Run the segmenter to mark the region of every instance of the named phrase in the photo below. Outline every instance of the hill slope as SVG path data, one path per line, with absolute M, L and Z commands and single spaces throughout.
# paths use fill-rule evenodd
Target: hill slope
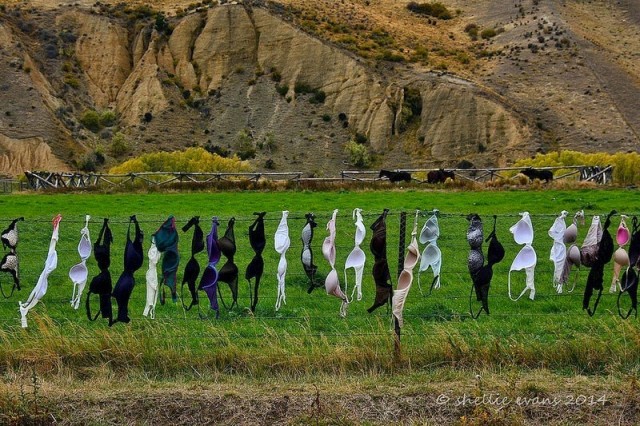
M 185 2 L 130 2 L 129 6 L 87 2 L 50 2 L 34 0 L 6 5 L 0 12 L 0 64 L 2 111 L 0 118 L 0 136 L 15 143 L 2 144 L 0 167 L 10 162 L 9 151 L 33 149 L 34 140 L 46 142 L 57 159 L 47 160 L 48 168 L 101 168 L 134 154 L 199 145 L 215 151 L 255 155 L 254 166 L 288 170 L 299 170 L 320 176 L 351 167 L 343 144 L 356 137 L 374 155 L 371 167 L 401 167 L 453 166 L 464 158 L 477 165 L 504 165 L 539 151 L 564 148 L 592 151 L 637 150 L 640 127 L 640 74 L 638 6 L 630 2 L 532 1 L 446 1 L 454 19 L 444 20 L 413 14 L 402 1 L 377 0 L 333 2 L 297 0 L 216 5 L 211 2 L 190 6 Z M 468 34 L 469 24 L 498 33 L 492 38 L 473 40 Z M 118 150 L 112 146 L 116 131 L 128 142 Z M 18 168 L 46 168 L 40 164 L 24 160 Z

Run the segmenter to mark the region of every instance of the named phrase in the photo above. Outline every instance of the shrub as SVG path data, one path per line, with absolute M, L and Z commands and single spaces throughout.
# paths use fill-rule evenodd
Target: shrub
M 116 116 L 115 112 L 114 112 L 110 110 L 105 110 L 100 113 L 100 125 L 103 127 L 110 127 L 114 125 L 117 117 Z
M 284 97 L 288 93 L 289 89 L 290 88 L 286 85 L 276 85 L 276 90 L 278 93 L 279 94 Z
M 469 23 L 471 24 L 467 24 L 464 30 L 469 36 L 473 41 L 477 40 L 478 36 L 479 27 L 474 23 Z
M 80 87 L 80 83 L 79 81 L 74 75 L 70 74 L 66 74 L 63 81 L 67 85 L 72 88 L 76 89 Z
M 94 110 L 86 110 L 83 114 L 79 121 L 84 127 L 93 132 L 97 132 L 101 130 L 100 115 Z
M 358 144 L 355 140 L 351 140 L 345 144 L 345 153 L 349 155 L 349 160 L 351 164 L 357 167 L 366 167 L 370 165 L 370 156 L 367 147 L 364 145 Z
M 409 2 L 406 7 L 409 10 L 414 13 L 426 15 L 445 20 L 451 19 L 453 17 L 451 13 L 444 4 L 440 3 L 441 2 L 423 3 Z
M 405 57 L 403 55 L 395 53 L 390 50 L 386 49 L 384 49 L 379 55 L 378 53 L 377 59 L 382 60 L 393 62 L 403 62 L 405 61 Z
M 118 166 L 111 168 L 109 172 L 114 174 L 149 171 L 158 172 L 234 172 L 250 171 L 250 166 L 236 157 L 228 158 L 224 158 L 216 154 L 211 153 L 202 148 L 189 148 L 183 151 L 165 152 L 157 152 L 143 155 L 133 159 L 128 160 Z
M 130 145 L 126 139 L 125 135 L 118 131 L 113 137 L 111 141 L 110 151 L 111 155 L 115 157 L 119 157 L 126 154 L 130 152 Z
M 495 37 L 497 33 L 496 32 L 494 29 L 490 28 L 486 29 L 484 29 L 480 34 L 481 38 L 487 40 L 485 39 L 489 39 Z

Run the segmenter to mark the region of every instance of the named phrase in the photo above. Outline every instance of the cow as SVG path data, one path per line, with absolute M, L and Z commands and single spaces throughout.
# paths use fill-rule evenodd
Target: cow
M 412 178 L 410 172 L 398 171 L 391 171 L 382 169 L 379 173 L 379 178 L 385 177 L 389 179 L 390 182 L 399 182 L 401 181 L 410 182 Z
M 455 181 L 455 175 L 453 171 L 449 171 L 442 169 L 437 170 L 433 170 L 428 172 L 427 177 L 427 183 L 433 184 L 438 183 L 444 183 L 448 177 L 449 178 Z
M 526 176 L 531 180 L 538 179 L 547 183 L 553 180 L 553 172 L 550 170 L 533 169 L 535 168 L 528 167 L 520 172 L 522 174 Z

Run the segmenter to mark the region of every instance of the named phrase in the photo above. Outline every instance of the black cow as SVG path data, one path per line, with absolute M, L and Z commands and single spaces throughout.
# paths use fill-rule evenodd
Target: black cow
M 538 179 L 547 183 L 553 180 L 553 172 L 550 170 L 545 170 L 535 169 L 530 167 L 521 171 L 520 173 L 526 176 L 531 180 Z
M 442 169 L 437 170 L 433 170 L 428 172 L 427 177 L 427 183 L 433 184 L 438 183 L 444 183 L 448 177 L 449 178 L 455 181 L 455 175 L 453 171 L 449 171 Z
M 379 178 L 385 177 L 389 179 L 389 181 L 394 182 L 399 182 L 401 181 L 410 182 L 412 178 L 409 172 L 398 171 L 396 172 L 382 169 L 379 173 Z

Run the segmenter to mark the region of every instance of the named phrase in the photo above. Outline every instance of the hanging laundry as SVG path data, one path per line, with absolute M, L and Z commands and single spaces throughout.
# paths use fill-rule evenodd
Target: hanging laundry
M 128 305 L 135 283 L 134 273 L 141 267 L 144 261 L 143 244 L 143 234 L 139 226 L 136 216 L 132 215 L 129 219 L 124 255 L 124 269 L 113 289 L 112 297 L 116 299 L 118 309 L 118 313 L 116 319 L 110 323 L 110 326 L 117 322 L 129 323 L 130 319 L 128 315 Z M 134 223 L 135 232 L 134 239 L 131 241 L 130 232 L 131 223 Z
M 184 309 L 188 311 L 195 305 L 199 303 L 196 285 L 196 281 L 200 274 L 200 266 L 195 256 L 197 254 L 203 251 L 205 247 L 203 232 L 199 224 L 199 217 L 194 215 L 182 229 L 183 232 L 187 232 L 192 226 L 194 229 L 191 246 L 191 256 L 185 267 L 181 288 L 181 299 Z M 188 307 L 184 302 L 184 295 L 183 290 L 186 282 L 192 299 Z M 150 264 L 151 262 L 151 251 L 150 253 Z
M 208 256 L 208 263 L 204 271 L 200 281 L 199 288 L 206 293 L 210 303 L 209 304 L 211 310 L 215 311 L 216 315 L 216 319 L 219 315 L 219 307 L 217 299 L 217 287 L 219 274 L 216 267 L 221 257 L 221 253 L 218 244 L 218 235 L 217 230 L 219 223 L 217 217 L 213 217 L 210 232 L 207 236 L 206 241 Z
M 177 271 L 179 264 L 179 259 L 178 246 L 179 236 L 176 228 L 174 215 L 170 215 L 167 220 L 163 223 L 153 236 L 158 250 L 162 253 L 164 253 L 161 266 L 163 275 L 160 284 L 160 288 L 164 284 L 170 288 L 173 302 L 177 302 L 176 277 Z M 160 302 L 163 306 L 165 302 L 164 288 L 160 294 Z
M 290 246 L 290 240 L 287 220 L 289 211 L 282 211 L 282 217 L 274 236 L 274 242 L 275 250 L 280 256 L 276 276 L 278 281 L 277 288 L 277 294 L 275 306 L 275 310 L 278 311 L 282 304 L 286 304 L 285 281 L 287 267 L 286 252 Z
M 393 292 L 392 301 L 392 310 L 393 316 L 397 319 L 399 327 L 403 327 L 403 310 L 413 279 L 413 270 L 420 256 L 418 243 L 417 240 L 417 229 L 419 213 L 417 209 L 415 216 L 414 223 L 411 235 L 411 241 L 407 249 L 407 253 L 404 260 L 403 269 L 399 276 L 396 290 Z
M 610 293 L 616 293 L 619 287 L 621 289 L 619 276 L 622 268 L 627 268 L 630 263 L 629 256 L 624 247 L 629 241 L 631 236 L 629 229 L 628 229 L 625 221 L 627 216 L 621 214 L 621 220 L 616 233 L 616 241 L 618 245 L 618 249 L 613 254 L 614 265 L 613 272 L 612 281 L 610 289 Z
M 104 218 L 103 225 L 93 248 L 94 255 L 101 273 L 93 278 L 89 286 L 89 290 L 86 301 L 86 310 L 87 316 L 90 321 L 95 321 L 99 315 L 109 320 L 110 324 L 112 320 L 112 309 L 111 302 L 112 278 L 109 270 L 110 264 L 110 246 L 113 241 L 112 233 L 108 225 L 109 218 Z M 99 295 L 100 301 L 100 308 L 94 317 L 91 313 L 90 298 L 92 293 Z
M 88 271 L 86 263 L 91 254 L 91 248 L 90 233 L 88 227 L 90 216 L 86 214 L 85 219 L 85 226 L 82 228 L 80 241 L 77 250 L 82 262 L 70 267 L 69 276 L 73 284 L 73 288 L 72 297 L 70 302 L 72 307 L 77 310 L 79 306 L 82 294 L 88 278 Z
M 355 294 L 355 300 L 360 301 L 362 298 L 362 281 L 364 268 L 366 260 L 366 254 L 360 247 L 366 235 L 366 230 L 361 213 L 362 209 L 356 208 L 352 213 L 356 229 L 354 238 L 355 246 L 349 254 L 346 260 L 344 269 L 345 281 L 345 288 L 347 288 L 347 269 L 353 268 L 355 272 L 355 282 L 351 297 L 352 302 Z
M 635 315 L 637 318 L 637 300 L 638 278 L 638 272 L 640 256 L 640 227 L 638 223 L 637 217 L 634 216 L 632 222 L 632 229 L 630 238 L 628 258 L 629 258 L 629 266 L 627 267 L 620 280 L 620 291 L 618 295 L 617 302 L 618 312 L 621 318 L 626 319 L 635 311 Z M 632 304 L 626 314 L 623 314 L 621 310 L 621 298 L 624 293 L 628 294 Z
M 151 245 L 147 253 L 148 261 L 148 268 L 145 275 L 146 281 L 146 304 L 142 315 L 146 317 L 148 316 L 152 319 L 155 319 L 155 308 L 157 303 L 159 286 L 157 270 L 157 265 L 161 257 L 161 253 L 157 248 L 154 235 L 151 239 Z
M 264 224 L 264 217 L 267 212 L 253 212 L 257 217 L 249 228 L 249 236 L 250 244 L 255 253 L 253 258 L 245 271 L 245 276 L 251 288 L 251 279 L 255 279 L 252 292 L 250 287 L 251 312 L 254 312 L 258 302 L 258 292 L 260 280 L 264 270 L 264 261 L 262 257 L 262 253 L 266 244 L 266 240 Z
M 391 302 L 391 299 L 393 290 L 388 263 L 386 255 L 387 247 L 386 240 L 387 236 L 386 223 L 386 218 L 390 209 L 384 209 L 383 212 L 369 228 L 374 232 L 370 244 L 370 249 L 374 256 L 375 260 L 372 273 L 376 287 L 376 294 L 374 304 L 368 310 L 369 313 L 386 304 Z
M 27 328 L 27 314 L 42 298 L 46 294 L 48 286 L 48 277 L 57 268 L 57 255 L 56 246 L 58 241 L 59 229 L 59 224 L 62 218 L 62 217 L 59 213 L 52 221 L 53 230 L 47 257 L 45 263 L 44 268 L 34 288 L 25 302 L 19 302 L 19 308 L 21 316 L 21 325 L 23 328 Z
M 568 292 L 571 293 L 575 288 L 581 264 L 581 259 L 580 248 L 575 244 L 577 239 L 578 231 L 577 225 L 579 221 L 584 226 L 584 211 L 582 210 L 575 213 L 572 224 L 565 228 L 562 242 L 564 243 L 565 247 L 570 244 L 569 248 L 567 249 L 561 275 L 556 285 L 556 290 L 559 294 L 563 292 L 564 287 L 569 280 L 571 270 L 575 266 L 578 271 L 574 276 L 572 285 Z
M 595 314 L 603 289 L 603 285 L 604 265 L 611 260 L 613 253 L 613 240 L 609 232 L 610 221 L 611 216 L 617 212 L 613 209 L 607 217 L 603 228 L 600 224 L 600 220 L 599 216 L 594 216 L 591 226 L 583 244 L 581 251 L 581 261 L 583 265 L 591 268 L 588 276 L 583 301 L 583 308 L 591 317 Z M 592 295 L 596 289 L 598 293 L 592 309 L 589 306 Z
M 468 255 L 468 267 L 473 283 L 471 288 L 469 304 L 471 317 L 475 319 L 480 315 L 483 310 L 489 315 L 488 295 L 493 274 L 493 266 L 498 263 L 504 258 L 505 252 L 503 246 L 499 241 L 496 234 L 496 228 L 497 216 L 494 215 L 494 222 L 492 231 L 486 240 L 489 244 L 487 256 L 487 265 L 484 264 L 484 257 L 482 253 L 483 233 L 483 225 L 480 216 L 476 214 L 471 214 L 466 217 L 470 224 L 467 231 L 467 240 L 470 246 L 470 251 Z M 482 305 L 478 312 L 474 314 L 472 306 L 472 296 L 475 290 L 476 298 Z
M 430 287 L 430 294 L 433 289 L 440 289 L 440 274 L 442 259 L 441 249 L 436 245 L 440 232 L 437 217 L 438 210 L 434 210 L 432 215 L 424 224 L 420 234 L 419 240 L 421 244 L 427 244 L 422 253 L 418 276 L 418 283 L 421 294 L 422 290 L 420 283 L 420 274 L 431 268 L 434 276 L 433 280 Z
M 315 281 L 315 275 L 317 271 L 317 267 L 313 262 L 313 251 L 311 246 L 314 234 L 314 229 L 317 225 L 315 222 L 315 217 L 312 212 L 305 215 L 306 221 L 305 225 L 303 228 L 301 237 L 302 243 L 301 261 L 305 272 L 309 280 L 309 287 L 307 293 L 312 293 L 313 289 L 319 286 Z
M 223 306 L 228 309 L 233 309 L 234 306 L 237 306 L 238 292 L 238 267 L 234 262 L 234 258 L 236 251 L 236 247 L 234 230 L 235 218 L 232 217 L 229 221 L 224 236 L 218 240 L 218 245 L 221 252 L 227 259 L 224 265 L 220 268 L 219 272 L 218 281 L 223 282 L 228 284 L 230 288 L 232 297 L 232 302 L 228 308 L 223 300 L 220 286 L 218 286 L 218 290 Z
M 566 247 L 564 242 L 565 234 L 567 228 L 565 219 L 569 212 L 563 210 L 555 220 L 548 232 L 549 237 L 554 241 L 551 249 L 549 258 L 554 264 L 554 272 L 553 281 L 554 287 L 558 293 L 562 293 L 562 277 L 565 261 L 566 263 L 567 252 Z
M 535 295 L 534 270 L 537 261 L 537 257 L 532 245 L 534 234 L 532 223 L 528 212 L 520 213 L 522 218 L 508 230 L 513 234 L 516 244 L 524 244 L 524 246 L 516 256 L 511 265 L 508 277 L 508 293 L 511 300 L 516 301 L 522 297 L 529 290 L 529 298 L 534 301 Z M 526 286 L 517 298 L 513 298 L 511 292 L 511 272 L 525 269 L 526 277 Z
M 329 234 L 323 242 L 322 249 L 323 255 L 330 265 L 331 269 L 325 280 L 325 290 L 328 295 L 332 295 L 342 300 L 340 311 L 340 316 L 344 318 L 347 314 L 348 302 L 349 304 L 348 298 L 342 290 L 340 286 L 337 270 L 335 269 L 336 247 L 335 249 L 336 227 L 336 217 L 339 210 L 335 209 L 330 220 L 327 224 L 326 228 Z
M 19 260 L 17 254 L 17 245 L 19 240 L 18 235 L 17 222 L 25 220 L 23 216 L 19 218 L 14 219 L 8 227 L 0 234 L 0 238 L 4 249 L 9 248 L 9 253 L 5 254 L 0 262 L 0 271 L 10 273 L 13 279 L 13 285 L 11 291 L 8 296 L 5 294 L 1 284 L 0 285 L 0 291 L 5 299 L 12 296 L 15 290 L 20 290 L 19 269 Z

